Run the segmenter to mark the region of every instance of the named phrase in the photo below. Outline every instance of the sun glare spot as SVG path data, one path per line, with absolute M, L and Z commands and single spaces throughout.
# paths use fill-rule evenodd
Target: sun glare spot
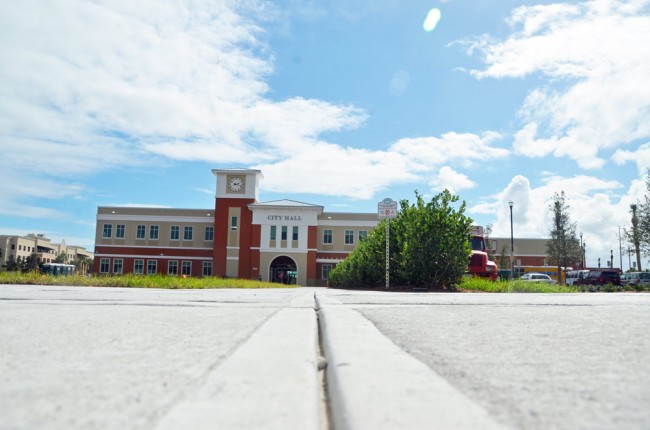
M 437 8 L 432 8 L 429 12 L 423 24 L 424 30 L 428 32 L 433 31 L 436 27 L 441 18 L 441 11 Z

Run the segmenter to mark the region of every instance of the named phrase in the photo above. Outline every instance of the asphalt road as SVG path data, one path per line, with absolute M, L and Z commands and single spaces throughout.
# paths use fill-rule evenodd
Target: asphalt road
M 383 429 L 397 428 L 650 429 L 650 334 L 650 294 L 588 294 L 566 295 L 511 294 L 450 294 L 355 292 L 307 288 L 283 290 L 150 290 L 23 286 L 0 286 L 0 429 L 170 429 L 174 428 Z M 320 391 L 325 384 L 327 390 L 324 408 Z M 326 373 L 317 369 L 327 359 Z

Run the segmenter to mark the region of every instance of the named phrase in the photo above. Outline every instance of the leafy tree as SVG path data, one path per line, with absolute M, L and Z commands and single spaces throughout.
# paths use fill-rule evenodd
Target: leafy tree
M 4 266 L 5 267 L 7 271 L 18 271 L 20 270 L 20 266 L 19 262 L 17 262 L 14 256 L 10 255 L 7 260 L 7 261 Z
M 53 262 L 56 263 L 64 264 L 67 263 L 68 256 L 67 255 L 65 252 L 61 252 L 59 253 L 58 253 Z
M 81 275 L 85 275 L 86 274 L 93 263 L 93 259 L 89 257 L 85 256 L 78 256 L 72 264 L 74 264 L 77 270 L 77 273 Z
M 506 269 L 510 270 L 509 258 L 509 254 L 506 245 L 503 245 L 501 251 L 499 261 L 499 269 L 506 270 Z
M 493 250 L 492 249 L 492 241 L 491 237 L 493 225 L 491 224 L 487 224 L 484 229 L 484 239 L 487 247 L 486 252 L 490 261 L 495 261 L 495 255 Z
M 557 266 L 557 273 L 561 274 L 561 267 L 568 267 L 573 265 L 576 261 L 580 261 L 581 257 L 581 252 L 580 243 L 576 236 L 576 224 L 571 222 L 569 214 L 569 206 L 566 202 L 566 197 L 563 190 L 560 194 L 555 193 L 553 197 L 553 201 L 549 208 L 553 215 L 553 224 L 550 233 L 550 240 L 547 242 L 546 251 L 550 264 Z
M 632 215 L 631 220 L 631 228 L 624 230 L 626 239 L 633 249 L 636 256 L 637 270 L 641 271 L 641 255 L 650 255 L 650 168 L 646 176 L 646 193 L 644 196 L 643 201 L 639 201 L 635 204 L 630 205 L 630 211 Z
M 401 209 L 398 217 L 390 222 L 390 277 L 392 285 L 453 289 L 460 281 L 468 266 L 470 254 L 469 237 L 472 220 L 464 215 L 466 206 L 464 201 L 457 210 L 453 206 L 460 199 L 446 190 L 432 198 L 428 204 L 416 191 L 416 202 L 411 206 L 407 199 L 400 202 Z M 350 287 L 371 287 L 385 285 L 385 221 L 382 221 L 346 260 L 336 266 L 330 274 L 330 285 Z
M 35 271 L 39 269 L 39 264 L 37 255 L 33 252 L 32 254 L 23 260 L 21 266 L 21 271 L 25 273 L 26 272 L 30 272 Z

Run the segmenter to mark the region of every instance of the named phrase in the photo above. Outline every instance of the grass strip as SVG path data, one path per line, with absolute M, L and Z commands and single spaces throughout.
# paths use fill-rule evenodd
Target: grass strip
M 461 291 L 477 292 L 510 293 L 575 293 L 582 291 L 575 287 L 562 285 L 523 281 L 519 280 L 509 281 L 494 281 L 478 278 L 464 278 L 459 288 Z
M 0 284 L 79 286 L 110 287 L 139 288 L 182 289 L 214 289 L 218 288 L 241 289 L 268 288 L 294 288 L 299 286 L 249 280 L 229 278 L 205 277 L 201 278 L 161 275 L 137 275 L 129 274 L 121 275 L 88 277 L 76 275 L 70 276 L 60 276 L 44 275 L 37 272 L 26 273 L 2 271 L 0 275 Z

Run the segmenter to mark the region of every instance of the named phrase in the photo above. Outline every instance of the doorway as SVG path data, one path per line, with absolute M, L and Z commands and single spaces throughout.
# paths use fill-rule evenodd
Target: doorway
M 270 277 L 269 282 L 273 282 L 287 284 L 296 284 L 298 274 L 296 262 L 290 257 L 284 256 L 277 257 L 271 262 L 269 276 Z

